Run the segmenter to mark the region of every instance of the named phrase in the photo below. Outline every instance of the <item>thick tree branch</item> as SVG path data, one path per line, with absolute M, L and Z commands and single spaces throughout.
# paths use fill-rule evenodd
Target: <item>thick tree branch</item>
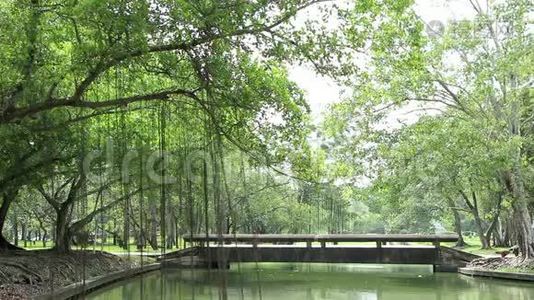
M 174 89 L 148 94 L 138 95 L 122 98 L 99 101 L 85 101 L 77 100 L 73 98 L 61 99 L 37 103 L 26 107 L 19 108 L 4 114 L 0 119 L 0 123 L 6 123 L 14 120 L 19 119 L 42 112 L 51 110 L 55 108 L 66 107 L 98 109 L 103 108 L 125 106 L 136 102 L 156 100 L 166 100 L 173 96 L 180 95 L 190 97 L 194 96 L 195 91 L 193 91 L 182 89 Z
M 103 206 L 99 207 L 99 208 L 94 210 L 86 216 L 81 219 L 76 221 L 71 225 L 69 230 L 72 232 L 75 232 L 91 222 L 97 214 L 105 212 L 119 203 L 139 193 L 139 192 L 155 188 L 160 186 L 158 185 L 145 188 L 139 188 L 136 190 L 112 201 Z

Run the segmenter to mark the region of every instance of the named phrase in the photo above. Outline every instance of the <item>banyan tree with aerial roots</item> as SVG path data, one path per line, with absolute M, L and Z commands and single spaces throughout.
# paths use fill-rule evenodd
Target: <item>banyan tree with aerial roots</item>
M 202 287 L 179 295 L 185 299 L 197 295 L 224 298 L 272 298 L 274 294 L 261 294 L 271 268 L 266 262 L 301 263 L 410 263 L 434 265 L 434 271 L 463 267 L 479 255 L 503 256 L 499 259 L 476 260 L 481 268 L 520 270 L 533 269 L 534 243 L 533 158 L 532 33 L 527 21 L 533 4 L 525 0 L 482 1 L 470 0 L 427 6 L 424 1 L 372 0 L 361 1 L 325 0 L 2 0 L 0 10 L 0 298 L 77 297 L 110 282 L 162 268 L 175 270 L 134 283 L 141 287 L 158 285 L 162 299 L 201 282 Z M 454 20 L 431 20 L 437 11 L 470 11 Z M 283 269 L 314 273 L 317 267 L 300 266 Z M 292 297 L 317 298 L 313 288 L 304 296 L 286 291 Z M 143 291 L 122 296 L 133 299 L 147 297 Z M 458 282 L 441 281 L 435 290 Z M 278 270 L 269 278 L 286 278 Z M 349 282 L 337 279 L 330 277 L 339 286 Z

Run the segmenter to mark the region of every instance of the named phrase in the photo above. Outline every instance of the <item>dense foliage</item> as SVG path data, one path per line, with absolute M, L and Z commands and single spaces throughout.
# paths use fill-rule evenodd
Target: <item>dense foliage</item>
M 323 75 L 341 78 L 353 73 L 352 54 L 356 52 L 351 42 L 354 35 L 324 25 L 333 19 L 350 29 L 353 15 L 376 9 L 375 4 L 341 7 L 321 0 L 257 1 L 99 1 L 7 0 L 0 3 L 0 69 L 0 134 L 2 138 L 0 227 L 14 244 L 38 237 L 44 244 L 51 239 L 57 251 L 68 251 L 73 243 L 84 245 L 90 241 L 102 243 L 111 235 L 114 243 L 128 249 L 133 240 L 142 249 L 148 242 L 155 250 L 166 241 L 166 247 L 176 246 L 182 234 L 200 232 L 269 232 L 340 231 L 350 227 L 349 199 L 337 196 L 329 190 L 336 188 L 319 174 L 311 174 L 307 167 L 322 163 L 308 155 L 313 151 L 306 139 L 308 132 L 308 108 L 303 92 L 288 79 L 287 64 L 308 64 Z M 407 6 L 387 1 L 388 10 L 400 12 Z M 1 247 L 5 249 L 17 248 L 2 236 Z M 338 220 L 334 208 L 348 217 Z M 312 9 L 314 17 L 305 16 Z
M 132 244 L 139 249 L 180 247 L 181 236 L 194 233 L 324 233 L 373 232 L 426 233 L 440 231 L 475 231 L 485 249 L 494 245 L 518 245 L 525 256 L 534 256 L 534 236 L 532 226 L 533 154 L 532 40 L 527 21 L 533 5 L 527 0 L 504 1 L 483 7 L 471 0 L 475 17 L 447 25 L 440 34 L 429 34 L 407 0 L 326 1 L 322 0 L 249 1 L 239 0 L 66 0 L 7 0 L 0 2 L 0 138 L 4 141 L 0 146 L 0 249 L 14 249 L 39 239 L 43 246 L 66 252 L 73 246 L 116 244 L 129 251 Z M 333 105 L 320 129 L 311 126 L 307 96 L 289 77 L 288 69 L 301 64 L 353 90 L 352 95 Z M 310 139 L 312 133 L 321 136 L 321 146 Z M 403 113 L 411 116 L 403 121 L 396 121 Z
M 531 33 L 528 28 L 528 14 L 532 7 L 530 1 L 506 1 L 483 8 L 474 1 L 470 1 L 476 17 L 449 24 L 438 34 L 399 39 L 399 52 L 386 49 L 373 51 L 367 65 L 355 81 L 354 96 L 334 106 L 325 126 L 325 131 L 336 146 L 333 155 L 345 163 L 364 166 L 351 175 L 364 175 L 371 179 L 369 202 L 379 213 L 392 231 L 419 231 L 430 230 L 438 224 L 452 222 L 456 231 L 462 235 L 463 220 L 473 220 L 470 229 L 476 232 L 484 248 L 490 247 L 492 239 L 496 245 L 518 245 L 526 256 L 534 256 L 532 220 L 532 176 L 533 172 L 532 145 L 532 63 L 533 57 Z M 421 47 L 413 48 L 414 38 Z

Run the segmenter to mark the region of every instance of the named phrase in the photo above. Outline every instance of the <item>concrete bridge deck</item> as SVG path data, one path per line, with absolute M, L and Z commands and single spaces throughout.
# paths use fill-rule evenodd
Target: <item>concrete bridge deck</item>
M 210 242 L 223 243 L 247 243 L 251 244 L 270 243 L 292 243 L 305 242 L 309 244 L 317 242 L 323 246 L 327 243 L 354 242 L 374 242 L 378 243 L 397 242 L 428 242 L 436 244 L 443 242 L 456 242 L 459 236 L 450 234 L 442 235 L 397 234 L 326 234 L 322 235 L 308 234 L 224 234 L 220 235 L 212 234 L 207 235 L 195 234 L 196 235 L 185 236 L 184 241 L 191 243 L 206 243 Z
M 454 271 L 476 257 L 453 249 L 441 246 L 440 242 L 455 242 L 459 238 L 454 235 L 382 235 L 348 234 L 324 235 L 264 235 L 238 234 L 236 235 L 195 235 L 183 238 L 192 246 L 183 250 L 165 255 L 162 259 L 174 265 L 187 264 L 187 258 L 194 258 L 195 264 L 201 264 L 223 267 L 235 262 L 307 262 L 330 263 L 364 263 L 387 264 L 424 264 L 433 265 L 436 270 L 445 270 Z M 384 243 L 418 243 L 409 245 L 393 245 Z M 350 245 L 341 245 L 337 243 L 351 243 Z M 367 243 L 358 245 L 353 243 Z

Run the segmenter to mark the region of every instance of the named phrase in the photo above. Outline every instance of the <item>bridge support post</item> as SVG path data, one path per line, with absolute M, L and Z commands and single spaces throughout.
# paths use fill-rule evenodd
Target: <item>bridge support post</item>
M 439 272 L 447 272 L 454 273 L 458 272 L 458 266 L 456 265 L 438 264 L 434 264 L 433 267 L 433 271 L 434 273 Z
M 436 261 L 441 262 L 442 260 L 441 253 L 441 249 L 440 242 L 436 240 L 436 241 L 433 242 L 433 244 L 436 249 Z M 434 265 L 434 272 L 436 268 L 436 265 Z
M 382 263 L 383 261 L 383 257 L 384 257 L 382 249 L 382 241 L 377 241 L 376 243 L 377 253 L 378 251 L 377 261 L 378 259 L 377 263 Z

